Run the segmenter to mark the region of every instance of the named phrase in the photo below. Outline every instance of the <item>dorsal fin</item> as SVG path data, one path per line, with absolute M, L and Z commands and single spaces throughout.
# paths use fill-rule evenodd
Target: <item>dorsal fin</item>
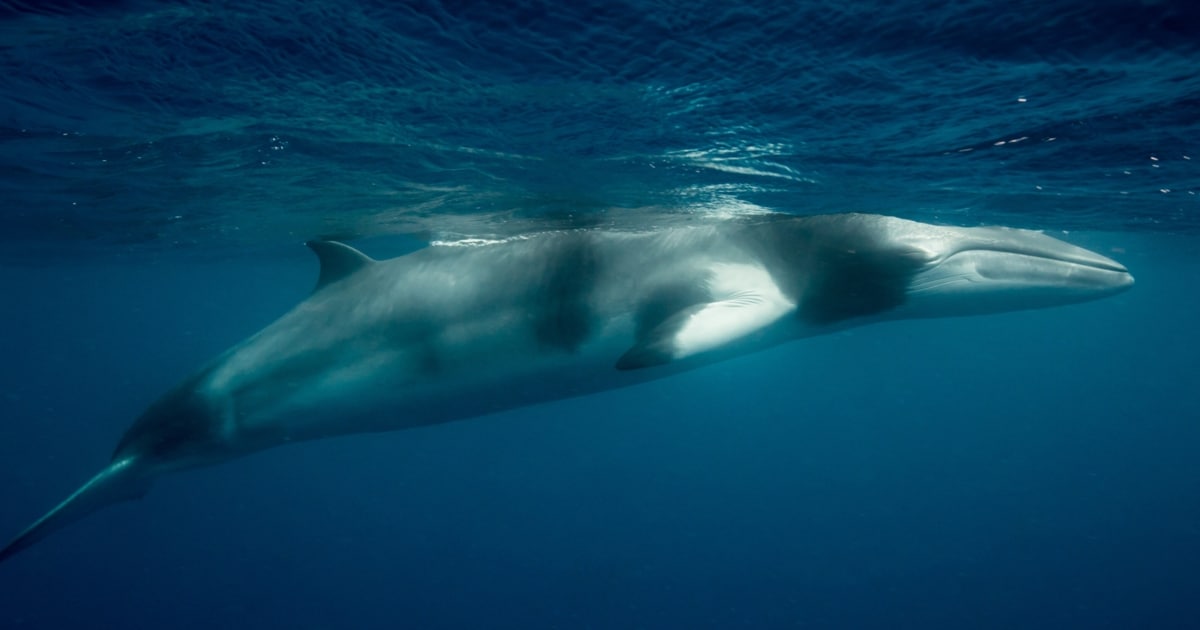
M 305 244 L 314 251 L 318 257 L 320 265 L 319 277 L 314 292 L 328 285 L 351 275 L 359 270 L 377 262 L 354 248 L 336 241 L 313 240 Z

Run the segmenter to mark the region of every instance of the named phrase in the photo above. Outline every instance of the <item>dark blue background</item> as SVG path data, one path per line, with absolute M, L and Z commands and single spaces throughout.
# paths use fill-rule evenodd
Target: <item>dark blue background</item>
M 1193 2 L 880 3 L 562 3 L 144 2 L 0 4 L 0 417 L 0 537 L 17 532 L 103 465 L 124 428 L 151 400 L 205 360 L 269 322 L 307 294 L 317 271 L 301 241 L 320 235 L 349 238 L 381 257 L 426 240 L 592 225 L 627 227 L 704 221 L 774 210 L 797 214 L 860 209 L 958 225 L 997 223 L 1038 228 L 1122 260 L 1139 279 L 1133 292 L 1083 306 L 991 317 L 887 324 L 805 341 L 651 385 L 439 427 L 298 445 L 163 479 L 146 499 L 91 516 L 0 566 L 0 627 L 565 627 L 1111 627 L 1196 627 L 1200 512 L 1196 277 L 1200 30 Z
M 214 253 L 312 238 L 414 233 L 435 238 L 503 234 L 578 225 L 643 226 L 772 211 L 806 214 L 860 210 L 955 223 L 992 223 L 1077 229 L 1195 230 L 1197 224 L 1200 117 L 1200 5 L 1189 1 L 970 0 L 961 2 L 709 1 L 679 3 L 644 1 L 395 2 L 296 0 L 129 1 L 105 3 L 0 3 L 0 190 L 4 203 L 0 258 L 65 258 L 186 247 Z

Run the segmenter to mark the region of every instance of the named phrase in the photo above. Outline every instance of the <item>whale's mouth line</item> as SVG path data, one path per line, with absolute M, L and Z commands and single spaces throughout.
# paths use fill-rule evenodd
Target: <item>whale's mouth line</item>
M 1089 252 L 1085 252 L 1092 255 L 1067 255 L 1050 252 L 1043 252 L 995 247 L 971 247 L 956 250 L 935 263 L 940 264 L 956 256 L 978 252 L 989 252 L 1075 265 L 1096 270 L 1127 274 L 1129 273 L 1128 269 L 1116 261 L 1100 255 Z
M 933 295 L 966 291 L 978 291 L 990 286 L 995 290 L 1005 286 L 1007 291 L 1082 291 L 1099 295 L 1126 289 L 1134 285 L 1134 278 L 1124 266 L 1101 255 L 1085 250 L 1059 250 L 1035 247 L 1005 247 L 973 244 L 952 251 L 932 261 L 911 279 L 906 291 L 911 295 Z

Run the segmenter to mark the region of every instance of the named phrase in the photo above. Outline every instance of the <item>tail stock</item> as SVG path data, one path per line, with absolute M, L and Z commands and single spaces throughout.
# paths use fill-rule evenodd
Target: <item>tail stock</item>
M 102 508 L 116 503 L 142 497 L 150 487 L 150 478 L 137 466 L 135 458 L 126 458 L 113 462 L 63 501 L 23 531 L 0 551 L 0 564 L 57 530 Z

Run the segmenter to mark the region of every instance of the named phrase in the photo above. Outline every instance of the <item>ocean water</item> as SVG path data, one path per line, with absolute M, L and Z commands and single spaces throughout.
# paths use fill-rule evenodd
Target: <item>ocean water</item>
M 0 357 L 0 538 L 15 534 L 104 465 L 121 433 L 146 405 L 201 363 L 270 322 L 310 292 L 317 266 L 302 242 L 317 237 L 345 239 L 382 258 L 437 240 L 491 238 L 565 228 L 633 229 L 723 221 L 762 214 L 867 211 L 954 225 L 1004 224 L 1043 231 L 1121 260 L 1139 280 L 1133 291 L 1085 305 L 984 317 L 888 323 L 810 339 L 642 386 L 435 427 L 295 445 L 162 479 L 145 499 L 93 514 L 0 566 L 0 628 L 773 628 L 1200 628 L 1200 398 L 1200 283 L 1200 4 L 1168 1 L 868 2 L 149 2 L 0 2 Z

